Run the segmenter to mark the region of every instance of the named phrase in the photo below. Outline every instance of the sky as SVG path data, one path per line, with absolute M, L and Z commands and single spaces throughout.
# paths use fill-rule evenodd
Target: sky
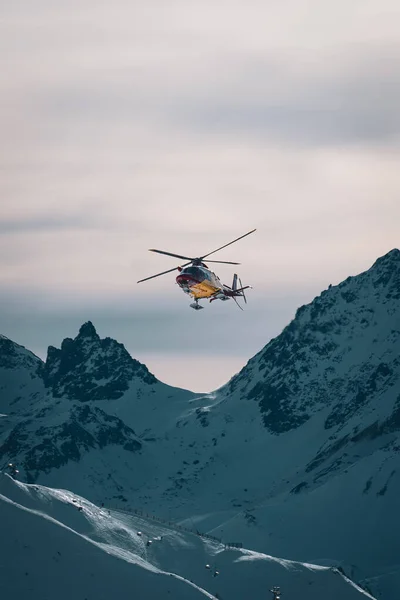
M 310 301 L 326 287 L 369 268 L 376 259 L 400 244 L 400 45 L 398 0 L 230 0 L 174 0 L 98 1 L 15 0 L 1 6 L 0 37 L 0 332 L 45 358 L 48 345 L 59 346 L 64 337 L 75 337 L 82 322 L 92 320 L 100 335 L 118 339 L 163 382 L 203 393 L 226 383 L 246 362 L 289 323 L 299 306 Z M 254 228 L 258 230 L 213 258 L 241 262 L 238 272 L 244 284 L 252 284 L 245 312 L 240 312 L 233 302 L 205 304 L 205 310 L 196 312 L 189 308 L 190 299 L 176 286 L 174 273 L 137 285 L 137 280 L 178 265 L 176 259 L 147 252 L 151 247 L 191 256 L 205 254 Z M 214 265 L 223 283 L 231 284 L 234 266 Z

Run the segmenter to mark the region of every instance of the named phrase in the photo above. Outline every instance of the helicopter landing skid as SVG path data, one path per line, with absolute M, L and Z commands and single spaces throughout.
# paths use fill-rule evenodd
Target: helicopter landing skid
M 200 310 L 204 308 L 203 306 L 199 305 L 198 300 L 195 300 L 195 302 L 191 304 L 190 303 L 190 307 L 194 309 L 195 310 Z

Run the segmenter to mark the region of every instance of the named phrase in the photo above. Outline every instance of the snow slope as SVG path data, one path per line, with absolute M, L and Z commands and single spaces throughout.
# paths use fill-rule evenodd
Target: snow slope
M 2 598 L 45 600 L 79 598 L 106 600 L 117 597 L 138 597 L 150 600 L 168 597 L 187 599 L 204 597 L 234 600 L 249 597 L 262 599 L 271 585 L 279 584 L 287 597 L 333 600 L 354 600 L 373 597 L 335 569 L 285 560 L 243 549 L 233 550 L 195 535 L 135 516 L 106 510 L 68 491 L 16 482 L 6 475 L 0 475 L 0 517 L 2 525 L 2 534 L 0 542 L 0 560 L 3 572 L 1 583 Z M 214 578 L 216 566 L 220 574 Z

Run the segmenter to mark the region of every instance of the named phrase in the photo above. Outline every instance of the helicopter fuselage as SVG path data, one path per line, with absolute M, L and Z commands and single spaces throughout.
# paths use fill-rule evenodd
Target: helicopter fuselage
M 176 278 L 176 282 L 184 292 L 196 299 L 215 297 L 218 293 L 223 293 L 229 290 L 221 282 L 216 275 L 204 266 L 187 266 L 189 267 L 182 268 Z

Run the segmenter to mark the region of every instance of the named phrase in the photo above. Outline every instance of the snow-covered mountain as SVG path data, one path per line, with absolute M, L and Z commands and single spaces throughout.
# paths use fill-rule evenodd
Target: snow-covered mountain
M 109 338 L 101 340 L 91 322 L 83 324 L 75 339 L 64 339 L 60 350 L 49 346 L 47 359 L 45 363 L 24 348 L 3 337 L 0 346 L 1 384 L 0 411 L 3 415 L 0 424 L 0 460 L 17 462 L 28 481 L 32 482 L 56 470 L 56 474 L 65 482 L 63 466 L 79 472 L 72 478 L 89 480 L 93 490 L 119 498 L 125 482 L 118 483 L 118 460 L 124 456 L 131 477 L 133 453 L 142 453 L 143 445 L 152 441 L 148 426 L 153 420 L 163 432 L 170 420 L 171 406 L 178 415 L 195 395 L 191 392 L 172 387 L 159 382 L 144 365 L 131 357 L 123 345 Z M 79 469 L 88 453 L 91 470 Z M 104 490 L 99 484 L 106 474 L 110 484 Z M 89 471 L 94 469 L 95 473 L 92 477 Z
M 334 568 L 289 561 L 244 549 L 227 548 L 222 544 L 164 523 L 152 521 L 142 516 L 101 508 L 67 490 L 53 489 L 37 485 L 27 485 L 0 474 L 0 520 L 1 524 L 0 555 L 2 570 L 1 592 L 3 598 L 17 600 L 68 600 L 75 598 L 106 600 L 129 597 L 156 600 L 169 597 L 185 600 L 206 598 L 217 600 L 241 600 L 248 596 L 255 600 L 265 598 L 267 590 L 278 581 L 286 597 L 313 600 L 363 600 L 375 599 Z
M 120 502 L 169 519 L 177 520 L 203 532 L 210 531 L 226 541 L 235 540 L 258 552 L 321 564 L 340 564 L 359 581 L 363 580 L 379 598 L 385 590 L 400 595 L 400 538 L 393 533 L 400 528 L 398 515 L 400 430 L 400 251 L 395 249 L 376 261 L 370 270 L 326 290 L 311 303 L 298 309 L 295 319 L 224 386 L 212 394 L 201 396 L 160 383 L 116 341 L 100 339 L 91 323 L 84 324 L 75 340 L 64 340 L 60 350 L 49 348 L 46 364 L 7 339 L 0 346 L 0 361 L 7 385 L 1 389 L 0 412 L 8 415 L 0 419 L 0 460 L 17 462 L 24 480 L 72 490 L 98 503 Z

